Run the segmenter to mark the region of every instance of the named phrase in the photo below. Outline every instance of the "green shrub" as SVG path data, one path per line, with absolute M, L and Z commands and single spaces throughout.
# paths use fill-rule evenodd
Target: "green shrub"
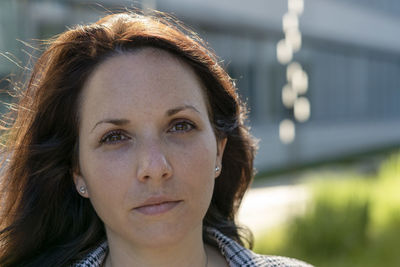
M 338 176 L 334 174 L 324 175 L 318 174 L 318 176 L 326 176 L 322 179 L 313 180 L 309 183 L 313 193 L 312 201 L 304 215 L 290 220 L 287 224 L 267 233 L 262 239 L 256 239 L 255 250 L 260 253 L 267 254 L 278 254 L 302 259 L 318 266 L 400 266 L 400 255 L 397 250 L 400 244 L 400 153 L 388 158 L 381 166 L 375 177 L 362 176 L 352 173 Z
M 369 220 L 369 207 L 368 202 L 363 202 L 351 200 L 343 207 L 336 207 L 329 202 L 317 201 L 316 205 L 312 213 L 302 218 L 296 218 L 291 224 L 288 230 L 294 245 L 292 249 L 296 254 L 309 258 L 314 257 L 323 259 L 335 257 L 342 257 L 347 254 L 352 253 L 356 253 L 360 244 L 365 244 L 367 237 L 367 227 Z M 295 245 L 300 243 L 301 246 Z

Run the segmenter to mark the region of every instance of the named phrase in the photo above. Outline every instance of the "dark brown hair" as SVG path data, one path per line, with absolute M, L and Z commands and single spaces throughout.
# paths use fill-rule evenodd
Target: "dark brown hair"
M 145 47 L 152 47 L 165 50 L 180 58 L 191 66 L 203 84 L 210 110 L 210 120 L 214 128 L 217 138 L 228 138 L 222 162 L 222 171 L 216 182 L 211 203 L 203 222 L 203 226 L 216 228 L 229 237 L 243 244 L 244 236 L 235 222 L 235 215 L 244 193 L 247 189 L 253 176 L 253 160 L 255 149 L 255 144 L 244 123 L 246 110 L 238 97 L 234 83 L 219 64 L 216 57 L 199 37 L 170 17 L 158 12 L 151 15 L 143 15 L 138 12 L 127 12 L 107 16 L 92 25 L 78 26 L 63 33 L 53 40 L 34 66 L 30 79 L 24 91 L 12 126 L 7 133 L 8 141 L 3 156 L 1 184 L 0 266 L 64 266 L 80 258 L 91 249 L 105 239 L 104 226 L 87 199 L 81 197 L 76 191 L 72 177 L 72 171 L 77 169 L 78 129 L 79 116 L 78 112 L 79 96 L 84 83 L 94 68 L 107 58 L 119 53 L 127 52 Z M 204 242 L 215 245 L 207 235 L 203 234 Z

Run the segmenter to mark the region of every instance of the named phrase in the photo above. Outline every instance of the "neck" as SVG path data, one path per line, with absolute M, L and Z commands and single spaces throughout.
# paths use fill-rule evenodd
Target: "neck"
M 207 266 L 208 258 L 202 238 L 202 232 L 201 229 L 193 234 L 185 236 L 185 238 L 174 244 L 170 244 L 163 246 L 154 246 L 148 247 L 138 246 L 117 238 L 112 235 L 108 235 L 109 253 L 106 259 L 105 264 L 106 267 L 144 266 L 149 267 L 156 266 L 187 267 L 185 266 L 202 267 Z

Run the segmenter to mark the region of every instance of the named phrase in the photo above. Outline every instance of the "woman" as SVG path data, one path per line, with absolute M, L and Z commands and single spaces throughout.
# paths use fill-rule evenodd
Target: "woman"
M 134 12 L 110 15 L 91 25 L 77 27 L 63 33 L 54 40 L 35 65 L 29 82 L 21 100 L 16 118 L 8 138 L 7 164 L 4 168 L 2 182 L 2 229 L 0 233 L 0 266 L 286 266 L 307 266 L 300 261 L 279 257 L 257 255 L 242 247 L 245 238 L 235 222 L 235 215 L 243 195 L 253 177 L 254 142 L 243 123 L 245 110 L 238 98 L 234 85 L 215 57 L 199 38 L 163 15 L 145 16 Z

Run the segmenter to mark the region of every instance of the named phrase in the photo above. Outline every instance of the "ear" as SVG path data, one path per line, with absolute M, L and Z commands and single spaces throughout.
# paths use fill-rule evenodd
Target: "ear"
M 89 198 L 89 194 L 86 183 L 83 176 L 78 172 L 74 171 L 73 174 L 73 178 L 75 186 L 75 187 L 77 191 L 82 197 Z
M 217 140 L 217 158 L 218 156 L 220 160 L 219 164 L 221 162 L 223 154 L 227 141 L 227 137 L 225 137 L 219 140 Z
M 217 140 L 217 153 L 216 162 L 215 166 L 217 167 L 218 165 L 219 169 L 217 172 L 216 170 L 216 176 L 217 178 L 220 174 L 223 166 L 222 165 L 222 161 L 223 155 L 226 145 L 227 141 L 227 137 Z

